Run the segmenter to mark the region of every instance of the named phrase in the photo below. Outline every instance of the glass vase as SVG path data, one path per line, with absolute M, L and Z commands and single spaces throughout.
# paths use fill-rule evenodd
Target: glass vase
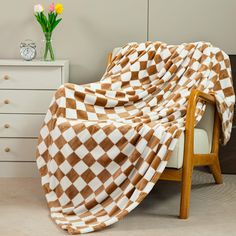
M 43 42 L 44 47 L 43 54 L 43 60 L 46 61 L 53 61 L 55 60 L 54 49 L 53 51 L 52 40 L 52 34 L 50 33 L 44 33 L 44 37 L 45 35 Z

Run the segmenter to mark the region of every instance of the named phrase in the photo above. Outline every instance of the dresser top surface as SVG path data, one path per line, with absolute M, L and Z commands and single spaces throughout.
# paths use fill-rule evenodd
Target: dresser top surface
M 61 60 L 49 61 L 35 60 L 31 61 L 27 61 L 20 59 L 0 59 L 0 66 L 64 66 L 68 65 L 69 61 L 67 60 Z

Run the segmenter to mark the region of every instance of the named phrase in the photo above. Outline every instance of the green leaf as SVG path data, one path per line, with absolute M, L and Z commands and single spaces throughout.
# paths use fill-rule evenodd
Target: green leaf
M 46 15 L 43 12 L 35 14 L 35 17 L 39 24 L 41 25 L 43 32 L 46 32 L 51 33 L 56 27 L 60 22 L 63 19 L 57 19 L 58 14 L 54 13 L 48 13 L 48 17 L 46 17 Z
M 42 13 L 42 18 L 46 29 L 48 32 L 48 21 L 47 17 L 43 14 Z
M 55 13 L 53 14 L 52 25 L 55 23 L 56 18 L 56 14 Z
M 45 27 L 43 22 L 39 14 L 36 15 L 35 13 L 35 15 L 36 19 L 41 26 L 41 27 L 43 31 L 44 33 L 45 31 Z
M 62 19 L 61 18 L 57 20 L 54 22 L 54 23 L 52 27 L 52 32 L 60 22 Z
M 48 13 L 48 27 L 49 33 L 51 31 L 52 25 L 52 13 Z
M 48 20 L 50 24 L 51 22 L 51 13 L 48 13 Z

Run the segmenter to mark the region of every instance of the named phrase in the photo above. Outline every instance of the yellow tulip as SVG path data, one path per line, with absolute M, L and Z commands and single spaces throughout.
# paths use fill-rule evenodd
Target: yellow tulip
M 62 14 L 63 10 L 64 9 L 62 4 L 61 3 L 58 3 L 57 5 L 56 3 L 55 10 L 57 14 Z

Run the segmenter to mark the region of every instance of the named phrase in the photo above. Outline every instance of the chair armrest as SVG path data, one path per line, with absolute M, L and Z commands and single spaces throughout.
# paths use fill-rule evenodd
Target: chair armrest
M 121 47 L 117 47 L 113 49 L 113 51 L 108 54 L 108 58 L 107 65 L 109 65 L 114 57 L 118 54 L 121 49 Z
M 188 104 L 187 109 L 186 120 L 186 124 L 185 126 L 186 130 L 193 129 L 195 121 L 195 113 L 196 105 L 198 101 L 199 98 L 207 102 L 215 105 L 216 102 L 215 97 L 209 94 L 207 94 L 199 90 L 195 90 L 197 89 L 193 90 L 192 91 L 190 95 Z
M 107 66 L 111 63 L 112 59 L 112 53 L 111 51 L 108 55 L 107 62 Z
M 196 105 L 200 97 L 201 101 L 202 100 L 215 106 L 216 102 L 215 98 L 213 95 L 207 94 L 199 90 L 192 90 L 192 91 L 189 98 L 188 107 L 187 105 L 186 122 L 185 126 L 186 148 L 188 148 L 193 154 L 194 146 L 194 135 L 195 115 Z M 218 152 L 218 150 L 219 130 L 220 122 L 218 113 L 216 110 L 215 115 L 214 121 L 213 136 L 212 147 L 211 152 L 215 152 L 214 153 Z

